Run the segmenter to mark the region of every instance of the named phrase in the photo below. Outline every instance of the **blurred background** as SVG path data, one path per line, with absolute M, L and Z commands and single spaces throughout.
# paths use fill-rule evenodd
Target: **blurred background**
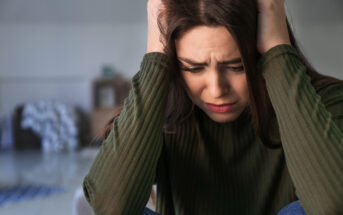
M 91 214 L 89 209 L 79 197 L 83 194 L 80 190 L 82 180 L 89 168 L 97 152 L 99 145 L 96 136 L 102 129 L 113 113 L 127 95 L 130 87 L 130 79 L 138 71 L 146 46 L 146 1 L 114 0 L 58 0 L 0 0 L 0 214 L 14 215 L 19 214 Z M 302 49 L 315 68 L 321 73 L 343 79 L 343 0 L 321 0 L 286 0 L 287 12 Z

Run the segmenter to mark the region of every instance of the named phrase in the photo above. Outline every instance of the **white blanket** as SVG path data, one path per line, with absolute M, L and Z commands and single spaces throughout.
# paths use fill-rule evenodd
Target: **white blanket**
M 30 103 L 25 105 L 23 111 L 22 116 L 21 127 L 24 129 L 32 129 L 35 133 L 41 137 L 42 143 L 42 148 L 44 152 L 50 152 L 71 151 L 75 149 L 78 145 L 78 132 L 77 123 L 78 119 L 77 114 L 75 108 L 72 107 L 65 104 L 53 101 L 38 101 L 40 102 Z

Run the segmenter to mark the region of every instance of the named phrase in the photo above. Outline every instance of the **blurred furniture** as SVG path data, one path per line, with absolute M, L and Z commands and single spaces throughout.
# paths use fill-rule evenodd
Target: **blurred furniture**
M 94 140 L 95 139 L 99 139 L 102 134 L 106 125 L 114 115 L 115 111 L 116 113 L 116 108 L 101 109 L 97 108 L 99 109 L 94 109 L 91 114 L 91 134 Z
M 119 77 L 112 79 L 98 79 L 93 82 L 93 109 L 91 115 L 91 134 L 93 143 L 99 144 L 103 132 L 106 125 L 112 118 L 118 109 L 122 106 L 125 99 L 128 96 L 131 85 L 129 81 Z
M 117 78 L 113 79 L 98 79 L 93 82 L 93 108 L 96 109 L 111 109 L 116 107 L 122 104 L 124 100 L 128 95 L 131 86 L 129 81 L 126 80 L 122 78 Z
M 40 149 L 41 145 L 41 138 L 37 135 L 31 130 L 23 129 L 21 128 L 22 114 L 25 105 L 21 105 L 16 108 L 14 113 L 13 120 L 14 148 L 17 150 L 36 149 Z
M 41 138 L 37 135 L 30 129 L 24 129 L 21 127 L 22 117 L 22 113 L 25 105 L 20 105 L 15 109 L 13 117 L 13 130 L 14 148 L 17 150 L 22 150 L 41 149 Z M 78 128 L 78 132 L 79 146 L 87 146 L 91 143 L 89 116 L 85 112 L 78 108 L 76 109 L 78 116 L 78 122 L 77 126 Z

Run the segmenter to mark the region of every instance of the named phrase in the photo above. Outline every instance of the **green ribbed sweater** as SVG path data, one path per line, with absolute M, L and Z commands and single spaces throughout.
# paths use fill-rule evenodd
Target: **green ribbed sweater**
M 290 45 L 280 45 L 268 51 L 262 58 L 259 65 L 267 86 L 268 92 L 275 111 L 283 148 L 275 150 L 265 147 L 259 138 L 255 135 L 247 114 L 242 114 L 236 121 L 222 124 L 212 121 L 204 112 L 196 108 L 192 116 L 178 128 L 175 134 L 166 134 L 162 132 L 164 112 L 167 99 L 169 78 L 171 71 L 167 64 L 167 57 L 160 53 L 149 53 L 144 56 L 139 72 L 132 79 L 132 89 L 121 113 L 114 121 L 112 129 L 108 137 L 103 143 L 97 156 L 83 184 L 85 195 L 96 213 L 102 215 L 113 214 L 140 215 L 148 201 L 152 183 L 157 182 L 157 211 L 163 215 L 215 215 L 219 214 L 250 215 L 274 215 L 287 204 L 298 199 L 308 215 L 317 214 L 343 214 L 343 84 L 336 84 L 329 87 L 312 86 L 310 79 L 305 72 L 305 67 L 299 60 L 297 51 Z

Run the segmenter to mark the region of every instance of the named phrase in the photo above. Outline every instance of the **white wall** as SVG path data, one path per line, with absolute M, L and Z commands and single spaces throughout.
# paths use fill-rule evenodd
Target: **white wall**
M 298 40 L 305 55 L 317 71 L 323 74 L 343 79 L 343 45 L 342 41 L 343 35 L 343 23 L 339 24 L 316 25 L 304 26 L 297 26 L 295 33 Z
M 317 71 L 321 73 L 343 79 L 343 45 L 342 41 L 343 35 L 343 0 L 326 0 L 325 2 L 321 0 L 286 0 L 286 6 L 289 18 L 293 26 L 295 35 L 299 42 L 303 51 Z
M 103 64 L 110 64 L 127 77 L 131 77 L 138 70 L 141 59 L 145 51 L 146 36 L 145 1 L 133 2 L 125 0 L 100 0 L 96 2 L 89 0 L 62 1 L 48 0 L 32 0 L 28 1 L 14 0 L 1 0 L 0 5 L 0 114 L 11 111 L 16 105 L 26 102 L 47 98 L 52 98 L 80 106 L 86 110 L 91 110 L 91 80 L 98 75 Z M 329 0 L 324 2 L 319 0 L 286 0 L 287 6 L 295 28 L 295 32 L 305 53 L 313 64 L 320 72 L 343 79 L 343 0 Z
M 145 52 L 146 34 L 146 23 L 114 25 L 70 25 L 60 24 L 56 25 L 12 24 L 0 24 L 0 110 L 7 113 L 20 103 L 47 98 L 60 100 L 69 103 L 78 105 L 87 110 L 91 109 L 91 81 L 94 77 L 99 76 L 102 65 L 107 64 L 111 65 L 119 72 L 129 78 L 138 71 L 141 59 Z
M 109 24 L 123 24 L 136 23 L 144 20 L 146 12 L 146 4 L 147 0 L 57 0 L 0 0 L 0 23 L 9 23 L 16 24 L 20 23 L 31 24 Z

